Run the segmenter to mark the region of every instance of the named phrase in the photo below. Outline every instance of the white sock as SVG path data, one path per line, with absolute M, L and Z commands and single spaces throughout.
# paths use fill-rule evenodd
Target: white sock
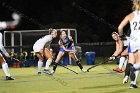
M 134 81 L 131 81 L 131 84 L 135 85 Z
M 48 62 L 47 60 L 46 64 L 45 69 L 49 69 L 49 67 L 51 63 L 52 62 Z
M 133 65 L 136 70 L 135 73 L 135 79 L 132 83 L 136 85 L 137 80 L 139 72 L 138 70 L 140 69 L 140 63 L 137 63 Z
M 3 63 L 5 64 L 2 64 L 3 72 L 4 70 L 5 75 L 10 77 L 10 74 L 9 69 L 7 63 Z
M 126 58 L 125 57 L 121 57 L 119 63 L 119 67 L 118 65 L 119 69 L 123 69 L 122 68 Z
M 125 69 L 128 62 L 128 60 L 127 57 L 124 63 L 124 67 Z
M 38 62 L 38 72 L 42 72 L 42 70 L 43 62 L 39 61 Z
M 140 68 L 140 63 L 137 63 L 133 65 L 136 70 L 139 70 Z
M 138 76 L 139 75 L 139 71 L 137 69 L 135 72 L 135 79 L 133 83 L 136 85 Z

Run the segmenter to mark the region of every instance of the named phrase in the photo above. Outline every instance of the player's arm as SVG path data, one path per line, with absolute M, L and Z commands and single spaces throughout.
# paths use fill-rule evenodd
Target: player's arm
M 129 22 L 132 18 L 133 17 L 133 13 L 132 13 L 128 15 L 123 19 L 123 20 L 118 27 L 118 31 L 120 36 L 124 35 L 123 34 L 123 29 Z
M 0 30 L 9 29 L 13 29 L 17 26 L 16 25 L 14 21 L 10 21 L 6 22 L 7 21 L 3 21 L 1 22 L 0 23 Z
M 14 29 L 18 24 L 20 20 L 20 15 L 16 14 L 18 13 L 13 13 L 12 15 L 13 21 L 4 21 L 0 22 L 0 30 L 3 30 L 8 28 L 9 29 Z
M 69 36 L 69 39 L 72 43 L 73 50 L 75 50 L 74 42 L 72 36 Z
M 58 43 L 62 49 L 63 48 L 66 52 L 73 52 L 73 50 L 67 50 L 65 46 L 62 44 L 61 40 L 59 40 Z
M 109 60 L 113 60 L 117 59 L 117 58 L 121 53 L 123 49 L 123 42 L 122 41 L 118 41 L 120 42 L 116 43 L 116 50 L 110 58 L 109 56 Z
M 58 43 L 62 49 L 63 48 L 66 52 L 67 50 L 64 45 L 63 45 L 61 40 L 59 40 Z
M 69 40 L 73 43 L 72 44 L 73 51 L 69 53 L 76 53 L 77 51 L 75 47 L 74 42 L 72 36 L 69 36 Z
M 123 49 L 123 45 L 124 46 L 122 39 L 121 42 L 120 40 L 116 46 L 116 50 L 113 55 L 117 57 L 118 56 L 119 56 Z

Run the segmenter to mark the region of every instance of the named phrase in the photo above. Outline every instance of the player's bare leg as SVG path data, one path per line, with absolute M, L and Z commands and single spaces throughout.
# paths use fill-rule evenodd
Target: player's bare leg
M 75 53 L 70 53 L 68 54 L 72 56 L 70 57 L 74 60 L 81 70 L 82 71 L 83 71 L 84 73 L 88 71 L 84 69 L 80 61 L 76 56 Z
M 121 56 L 120 58 L 118 67 L 112 70 L 120 73 L 124 72 L 123 68 L 122 70 L 124 64 L 125 69 L 128 62 L 127 56 Z
M 140 69 L 140 50 L 139 50 L 135 53 L 134 57 L 135 55 L 135 63 L 131 69 L 131 74 L 130 75 L 131 81 L 130 88 L 137 88 L 137 80 L 139 72 L 138 70 Z
M 53 69 L 51 73 L 53 73 L 51 74 L 55 73 L 57 66 L 62 57 L 63 57 L 64 53 L 65 52 L 59 52 L 55 61 L 53 65 Z
M 47 60 L 46 62 L 45 69 L 44 70 L 46 74 L 51 75 L 51 73 L 49 69 L 51 62 L 52 64 L 53 58 L 51 52 L 47 49 L 49 48 L 45 48 L 44 53 L 45 56 Z
M 2 55 L 0 53 L 0 63 L 2 64 L 2 68 L 6 76 L 6 80 L 15 80 L 15 78 L 11 77 L 9 70 L 8 65 Z
M 130 68 L 134 66 L 133 65 L 135 61 L 134 54 L 133 53 L 129 53 L 129 58 L 132 58 L 130 59 L 129 60 L 125 70 L 125 76 L 123 80 L 123 84 L 128 82 L 128 81 L 130 74 Z
M 122 71 L 123 65 L 126 67 L 125 64 L 126 66 L 128 53 L 128 48 L 127 48 L 121 53 L 121 57 L 120 58 L 118 67 L 115 69 L 113 69 L 113 70 L 121 73 L 125 71 L 123 69 Z
M 38 75 L 41 75 L 42 73 L 43 60 L 43 54 L 41 53 L 36 53 L 36 57 L 37 56 L 39 60 L 38 61 Z

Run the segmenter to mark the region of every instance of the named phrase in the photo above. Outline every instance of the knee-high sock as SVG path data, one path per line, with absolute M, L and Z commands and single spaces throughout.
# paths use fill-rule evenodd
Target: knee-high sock
M 136 69 L 133 67 L 131 67 L 130 70 L 130 78 L 132 82 L 134 81 L 136 77 L 135 73 Z
M 47 61 L 46 64 L 45 69 L 49 69 L 49 67 L 51 63 L 52 62 Z
M 138 76 L 139 75 L 139 71 L 138 71 L 140 68 L 140 63 L 136 63 L 138 64 L 134 64 L 133 68 L 134 66 L 134 70 L 131 70 L 134 72 L 131 72 L 131 84 L 132 84 L 136 85 Z
M 130 68 L 134 65 L 130 63 L 128 63 L 125 70 L 125 76 L 129 76 L 130 74 Z
M 55 62 L 53 65 L 53 71 L 57 71 L 56 70 L 58 63 Z
M 119 64 L 118 68 L 119 66 L 119 69 L 122 69 L 124 63 L 126 58 L 122 56 L 120 59 Z
M 81 63 L 80 64 L 80 60 L 76 61 L 76 64 L 80 67 L 78 68 L 83 69 L 83 67 Z
M 136 86 L 139 73 L 139 70 L 136 70 L 135 73 L 135 81 L 134 79 L 133 84 L 135 84 Z
M 9 69 L 7 63 L 3 63 L 5 64 L 2 64 L 3 72 L 4 70 L 5 75 L 10 77 L 10 74 Z
M 38 62 L 38 72 L 42 72 L 42 70 L 43 62 L 39 61 Z

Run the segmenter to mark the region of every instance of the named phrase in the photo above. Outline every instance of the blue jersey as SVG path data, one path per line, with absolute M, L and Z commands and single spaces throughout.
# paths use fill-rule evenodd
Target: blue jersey
M 68 50 L 72 50 L 72 45 L 73 41 L 70 40 L 68 36 L 67 35 L 66 40 L 65 42 L 63 39 L 60 39 L 61 44 Z M 65 50 L 64 49 L 60 47 L 59 53 L 60 52 L 65 52 Z
M 70 40 L 68 36 L 66 36 L 66 41 L 65 41 L 62 39 L 60 39 L 60 40 L 62 44 L 65 48 L 68 48 L 72 46 L 73 41 Z

